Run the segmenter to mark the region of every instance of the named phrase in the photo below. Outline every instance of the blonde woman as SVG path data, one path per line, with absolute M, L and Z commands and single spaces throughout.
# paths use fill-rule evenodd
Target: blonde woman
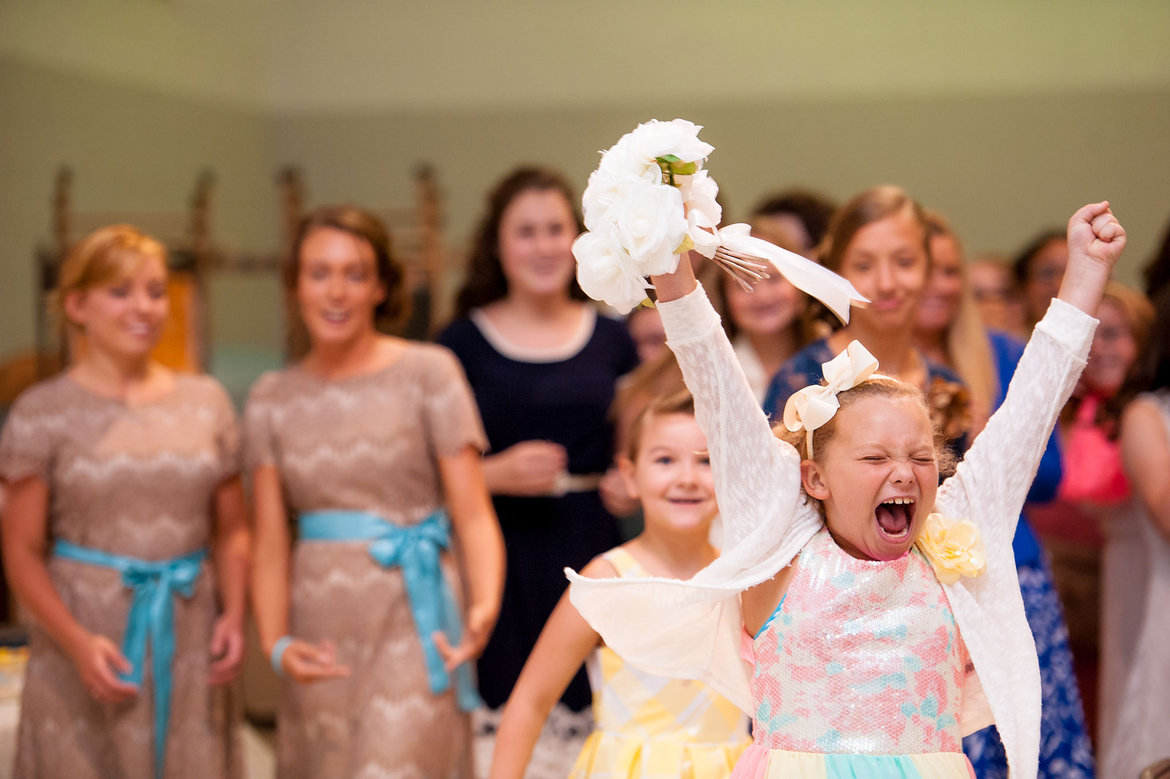
M 15 773 L 19 777 L 192 777 L 241 775 L 242 763 L 227 683 L 238 673 L 242 655 L 248 532 L 238 462 L 238 438 L 234 411 L 223 388 L 209 377 L 173 373 L 150 357 L 168 316 L 166 254 L 162 244 L 128 225 L 101 228 L 81 241 L 62 264 L 57 298 L 76 348 L 67 372 L 34 386 L 17 400 L 0 439 L 0 476 L 9 490 L 3 525 L 3 560 L 13 592 L 32 616 L 29 665 L 22 698 Z

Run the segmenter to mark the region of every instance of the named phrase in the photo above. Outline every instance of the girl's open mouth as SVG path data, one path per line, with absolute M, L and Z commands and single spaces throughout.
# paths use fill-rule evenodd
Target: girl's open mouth
M 882 533 L 892 540 L 897 541 L 902 540 L 909 534 L 915 510 L 915 499 L 907 497 L 889 499 L 879 504 L 875 510 L 875 518 Z

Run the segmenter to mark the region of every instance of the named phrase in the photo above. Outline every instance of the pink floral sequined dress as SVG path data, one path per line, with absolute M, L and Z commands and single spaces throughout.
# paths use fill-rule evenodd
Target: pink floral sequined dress
M 745 655 L 754 668 L 751 687 L 756 706 L 753 718 L 754 742 L 736 767 L 735 778 L 834 776 L 844 770 L 848 776 L 965 777 L 974 776 L 961 750 L 960 724 L 965 686 L 970 661 L 948 602 L 929 563 L 916 548 L 899 559 L 886 562 L 855 559 L 840 549 L 824 528 L 813 537 L 801 553 L 782 604 L 753 640 L 745 634 Z

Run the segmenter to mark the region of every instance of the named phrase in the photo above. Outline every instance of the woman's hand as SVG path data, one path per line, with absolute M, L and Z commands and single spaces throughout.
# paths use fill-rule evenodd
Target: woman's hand
M 281 666 L 283 673 L 299 683 L 305 684 L 347 676 L 351 673 L 348 667 L 337 664 L 336 651 L 332 642 L 323 641 L 316 645 L 295 638 L 286 648 L 281 658 Z
M 530 440 L 518 443 L 483 459 L 483 469 L 484 477 L 491 494 L 522 496 L 538 496 L 551 494 L 555 489 L 558 477 L 566 471 L 568 459 L 565 447 L 552 442 L 539 440 Z
M 111 640 L 102 635 L 87 633 L 70 653 L 72 659 L 90 696 L 99 703 L 110 704 L 121 703 L 135 698 L 139 691 L 138 686 L 118 679 L 118 674 L 126 674 L 132 670 L 132 665 Z
M 212 660 L 208 679 L 208 683 L 213 686 L 220 685 L 233 681 L 238 675 L 241 669 L 245 645 L 242 619 L 221 615 L 215 620 L 210 647 Z
M 463 663 L 477 659 L 481 654 L 490 636 L 496 617 L 486 609 L 473 606 L 469 609 L 460 644 L 451 646 L 445 633 L 441 631 L 433 631 L 432 638 L 448 672 L 452 671 Z

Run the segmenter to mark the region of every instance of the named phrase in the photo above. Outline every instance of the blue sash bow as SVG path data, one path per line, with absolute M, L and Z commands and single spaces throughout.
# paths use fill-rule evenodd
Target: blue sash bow
M 54 543 L 53 554 L 58 557 L 96 566 L 114 569 L 122 573 L 122 582 L 134 592 L 121 650 L 132 666 L 129 673 L 121 675 L 122 680 L 141 685 L 148 640 L 152 649 L 152 670 L 154 701 L 154 771 L 156 778 L 163 775 L 166 739 L 169 722 L 172 683 L 171 666 L 175 648 L 173 594 L 191 597 L 207 552 L 204 548 L 182 556 L 160 561 L 150 561 L 109 553 L 59 540 Z
M 451 680 L 432 637 L 435 631 L 442 630 L 453 647 L 461 641 L 462 629 L 459 611 L 440 566 L 440 552 L 450 546 L 450 522 L 444 510 L 438 510 L 418 524 L 411 526 L 396 526 L 375 515 L 359 511 L 331 510 L 304 513 L 298 519 L 300 539 L 318 541 L 349 541 L 370 540 L 369 554 L 382 567 L 401 567 L 412 617 L 423 649 L 431 693 L 442 694 L 450 688 Z M 455 669 L 455 688 L 458 705 L 463 711 L 471 711 L 481 704 L 472 682 L 469 663 L 463 663 Z

